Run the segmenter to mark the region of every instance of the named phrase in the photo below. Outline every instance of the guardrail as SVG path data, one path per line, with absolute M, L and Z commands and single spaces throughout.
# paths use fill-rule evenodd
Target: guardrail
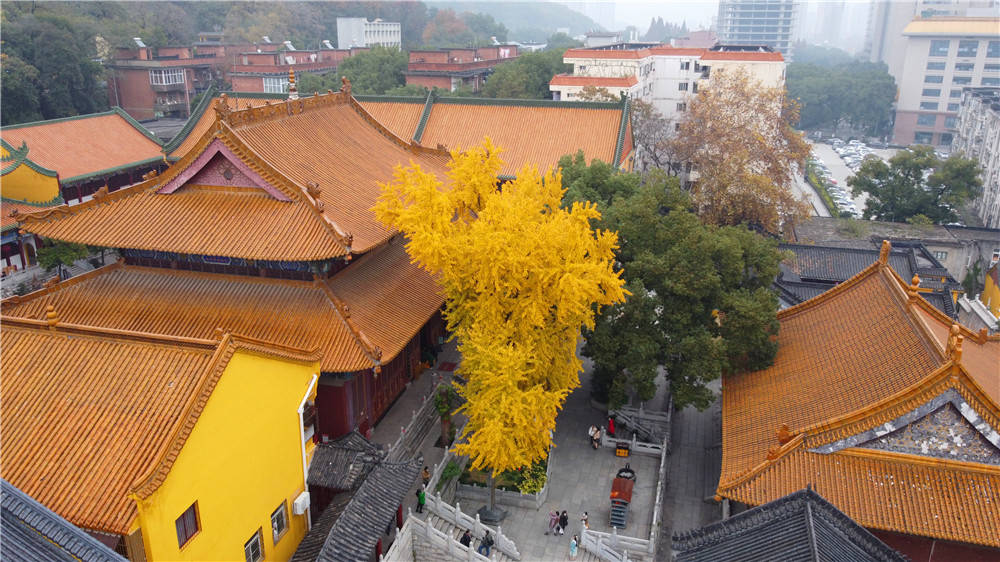
M 437 412 L 434 398 L 440 386 L 444 381 L 442 375 L 433 372 L 434 381 L 429 392 L 423 397 L 421 407 L 413 411 L 410 422 L 405 427 L 401 427 L 399 436 L 389 448 L 388 461 L 397 462 L 414 457 L 430 428 L 440 417 Z
M 481 523 L 478 513 L 474 518 L 461 511 L 460 504 L 456 502 L 455 506 L 450 505 L 441 498 L 439 494 L 427 495 L 426 507 L 434 514 L 459 528 L 469 529 L 475 538 L 482 539 L 485 535 L 485 530 L 490 530 L 495 540 L 494 547 L 508 556 L 516 560 L 521 560 L 515 542 L 502 533 L 502 528 L 499 524 L 495 528 Z
M 439 549 L 447 553 L 450 560 L 465 560 L 479 562 L 490 562 L 491 559 L 477 553 L 473 547 L 463 545 L 447 534 L 434 528 L 430 523 L 412 516 L 412 512 L 409 512 L 406 521 L 397 534 L 396 539 L 388 551 L 379 558 L 379 562 L 414 561 L 414 535 L 418 535 L 427 540 L 431 548 Z M 496 560 L 495 554 L 492 560 Z

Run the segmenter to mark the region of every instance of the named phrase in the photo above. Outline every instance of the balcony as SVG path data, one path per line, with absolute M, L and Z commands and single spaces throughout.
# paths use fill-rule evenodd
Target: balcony
M 163 101 L 158 101 L 153 104 L 153 111 L 158 112 L 169 113 L 179 111 L 184 111 L 186 107 L 184 100 L 161 100 Z
M 151 84 L 151 89 L 155 92 L 159 93 L 174 92 L 183 92 L 185 88 L 185 85 L 182 81 L 181 83 L 169 84 Z

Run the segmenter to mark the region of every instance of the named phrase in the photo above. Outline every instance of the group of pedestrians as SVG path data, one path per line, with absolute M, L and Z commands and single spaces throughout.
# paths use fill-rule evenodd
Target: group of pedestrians
M 548 528 L 544 535 L 564 535 L 569 525 L 569 519 L 567 511 L 551 510 L 549 516 L 549 521 Z M 570 555 L 571 559 L 575 559 L 578 551 L 579 543 L 578 535 L 573 535 L 570 544 Z M 580 519 L 582 529 L 589 529 L 589 515 L 585 511 Z
M 494 541 L 490 531 L 487 529 L 478 549 L 477 547 L 477 552 L 482 555 L 489 557 Z M 466 529 L 459 541 L 463 546 L 470 547 L 472 539 L 471 529 Z

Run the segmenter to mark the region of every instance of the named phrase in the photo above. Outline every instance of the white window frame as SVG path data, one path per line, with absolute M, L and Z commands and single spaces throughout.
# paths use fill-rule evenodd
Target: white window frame
M 264 93 L 288 93 L 289 89 L 289 82 L 287 76 L 271 77 L 264 76 L 262 79 Z
M 277 544 L 286 533 L 288 529 L 288 515 L 287 504 L 284 499 L 281 504 L 271 515 L 271 523 L 273 544 Z M 278 524 L 280 521 L 280 529 Z
M 181 84 L 185 83 L 184 68 L 166 68 L 162 69 L 149 69 L 150 85 L 166 85 Z
M 264 555 L 260 529 L 258 529 L 248 541 L 244 545 L 245 562 L 259 562 L 264 559 Z M 257 552 L 255 557 L 252 548 L 255 542 L 257 547 Z

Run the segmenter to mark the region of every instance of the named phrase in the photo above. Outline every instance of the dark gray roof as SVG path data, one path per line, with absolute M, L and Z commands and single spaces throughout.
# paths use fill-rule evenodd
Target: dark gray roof
M 316 448 L 310 467 L 307 481 L 309 485 L 339 490 L 353 490 L 360 486 L 367 474 L 386 457 L 386 452 L 381 447 L 370 442 L 357 432 L 352 432 L 334 441 L 319 444 Z
M 805 489 L 705 527 L 672 536 L 676 562 L 703 561 L 721 562 L 732 561 L 745 562 L 779 560 L 786 562 L 808 561 L 855 562 L 870 561 L 902 562 L 907 559 L 886 545 L 812 490 Z
M 0 535 L 0 559 L 30 562 L 67 561 L 122 561 L 126 560 L 93 537 L 56 514 L 5 480 L 0 479 Z
M 332 526 L 317 560 L 325 562 L 352 562 L 369 560 L 373 554 L 376 544 L 395 517 L 397 509 L 403 502 L 417 478 L 422 466 L 421 458 L 401 463 L 382 462 L 371 472 L 356 492 L 344 511 Z
M 354 492 L 342 492 L 334 496 L 330 503 L 319 517 L 312 522 L 312 527 L 300 543 L 291 559 L 291 562 L 314 562 L 319 555 L 334 524 L 342 514 L 348 505 Z
M 779 249 L 794 252 L 795 260 L 786 267 L 804 281 L 821 281 L 839 283 L 852 277 L 878 260 L 879 251 L 875 249 L 845 248 L 825 246 L 793 244 L 780 244 Z M 889 264 L 903 279 L 910 280 L 916 268 L 908 252 L 894 249 L 889 255 Z

